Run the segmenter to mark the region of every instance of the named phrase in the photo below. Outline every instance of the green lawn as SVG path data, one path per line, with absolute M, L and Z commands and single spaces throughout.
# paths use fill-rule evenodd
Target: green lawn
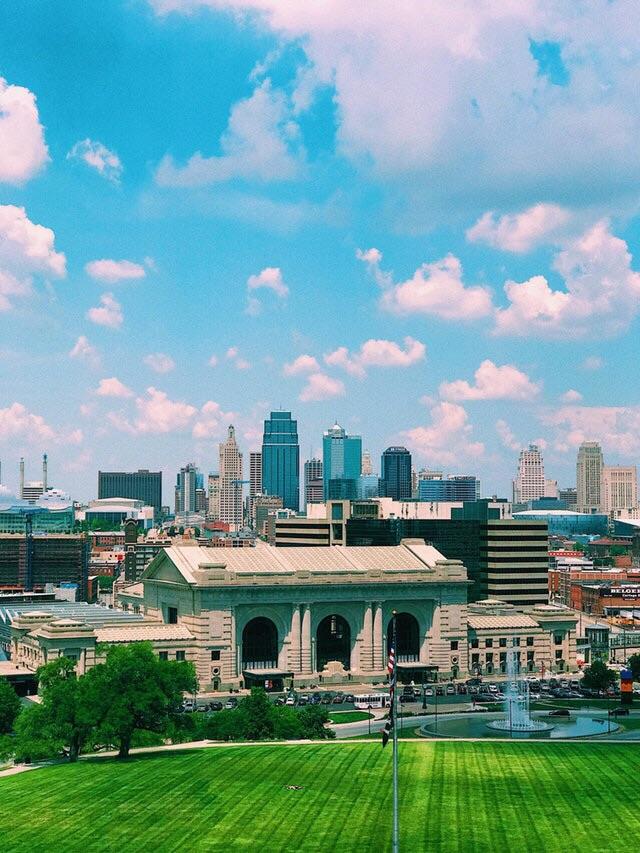
M 97 760 L 57 766 L 0 779 L 0 831 L 2 853 L 53 851 L 92 853 L 96 851 L 231 851 L 248 849 L 274 851 L 388 851 L 391 821 L 391 749 L 373 743 L 322 744 L 221 748 L 135 757 L 128 761 Z M 616 846 L 612 826 L 623 826 L 627 839 L 639 836 L 640 812 L 630 786 L 640 771 L 640 747 L 630 744 L 600 744 L 404 742 L 400 744 L 401 849 L 409 851 L 473 851 L 477 853 L 609 851 Z M 286 785 L 301 785 L 303 790 L 287 790 Z
M 332 711 L 329 715 L 330 721 L 335 724 L 355 722 L 366 720 L 369 718 L 373 719 L 374 715 L 364 711 L 346 711 L 340 712 Z

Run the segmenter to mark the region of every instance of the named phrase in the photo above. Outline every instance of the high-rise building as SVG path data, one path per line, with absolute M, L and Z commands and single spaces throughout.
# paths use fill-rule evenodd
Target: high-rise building
M 207 515 L 212 520 L 220 520 L 220 476 L 216 473 L 209 473 L 207 483 Z
M 48 476 L 48 458 L 46 452 L 43 456 L 42 469 L 42 481 L 31 481 L 25 482 L 24 475 L 25 470 L 23 457 L 20 460 L 20 480 L 19 497 L 23 500 L 34 503 L 48 491 L 48 484 L 47 480 Z
M 555 499 L 559 499 L 559 493 L 558 484 L 557 480 L 549 479 L 545 479 L 545 486 L 544 493 L 543 497 L 548 498 Z
M 373 474 L 373 470 L 372 459 L 371 454 L 369 450 L 365 449 L 362 453 L 361 472 L 363 476 L 369 476 Z
M 545 491 L 545 479 L 543 458 L 537 445 L 531 443 L 528 448 L 520 451 L 517 474 L 513 484 L 513 500 L 514 504 L 523 503 L 544 497 Z
M 559 500 L 566 505 L 566 509 L 573 510 L 577 507 L 577 493 L 575 487 L 566 487 L 558 491 Z
M 349 436 L 339 424 L 335 423 L 323 436 L 323 487 L 324 499 L 357 499 L 357 481 L 361 474 L 362 460 L 362 440 L 360 436 Z
M 176 515 L 196 512 L 196 503 L 197 481 L 198 472 L 196 467 L 193 463 L 189 463 L 181 468 L 176 478 L 174 511 Z
M 238 529 L 242 526 L 243 514 L 242 487 L 243 472 L 242 455 L 238 447 L 235 436 L 235 429 L 231 424 L 228 428 L 228 435 L 227 440 L 219 445 L 220 506 L 220 519 L 228 524 L 234 529 Z
M 84 535 L 49 534 L 41 536 L 29 536 L 13 533 L 8 535 L 0 535 L 0 586 L 21 585 L 27 590 L 42 589 L 48 584 L 58 586 L 62 583 L 72 583 L 78 586 L 77 600 L 86 600 L 90 544 L 88 538 Z
M 418 499 L 422 501 L 445 502 L 470 501 L 478 500 L 480 496 L 480 482 L 475 476 L 458 475 L 446 478 L 437 478 L 421 479 L 418 484 Z
M 602 451 L 598 442 L 592 441 L 585 441 L 580 445 L 577 456 L 576 473 L 577 509 L 581 512 L 598 512 L 601 507 L 601 490 L 602 470 L 604 463 Z
M 262 494 L 282 497 L 283 507 L 297 512 L 299 508 L 299 449 L 297 427 L 297 421 L 292 419 L 290 411 L 274 411 L 264 422 L 264 428 L 262 450 Z
M 247 517 L 253 522 L 255 517 L 253 506 L 254 496 L 262 494 L 262 451 L 252 451 L 249 455 L 249 495 L 247 501 Z
M 304 495 L 305 509 L 308 504 L 319 503 L 323 503 L 323 464 L 321 460 L 316 458 L 312 458 L 304 463 Z
M 614 514 L 619 511 L 638 507 L 638 483 L 636 466 L 603 466 L 601 481 L 601 508 L 603 512 Z
M 253 513 L 252 523 L 255 530 L 258 535 L 264 535 L 266 532 L 266 526 L 269 515 L 277 510 L 282 508 L 282 499 L 278 496 L 274 496 L 257 494 L 254 497 L 252 505 Z
M 412 496 L 412 486 L 411 475 L 412 465 L 410 452 L 403 446 L 393 446 L 387 448 L 383 453 L 381 459 L 381 470 L 380 487 L 381 495 L 400 501 L 409 501 Z
M 152 472 L 146 469 L 140 469 L 136 472 L 98 472 L 98 499 L 106 498 L 123 497 L 142 501 L 144 505 L 153 506 L 157 516 L 161 515 L 162 499 L 162 472 Z

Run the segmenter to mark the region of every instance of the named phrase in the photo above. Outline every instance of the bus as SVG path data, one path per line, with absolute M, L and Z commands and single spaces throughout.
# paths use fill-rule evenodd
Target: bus
M 366 710 L 370 708 L 375 709 L 386 707 L 389 703 L 389 697 L 387 694 L 377 693 L 372 694 L 356 695 L 354 699 L 354 708 L 359 709 Z

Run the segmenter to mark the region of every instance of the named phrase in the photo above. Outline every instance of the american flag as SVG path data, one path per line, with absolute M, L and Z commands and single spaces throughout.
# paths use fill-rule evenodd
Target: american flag
M 382 747 L 386 746 L 392 733 L 395 722 L 394 717 L 394 696 L 396 685 L 395 660 L 395 649 L 390 647 L 387 668 L 389 680 L 389 692 L 390 700 L 389 715 L 382 733 Z

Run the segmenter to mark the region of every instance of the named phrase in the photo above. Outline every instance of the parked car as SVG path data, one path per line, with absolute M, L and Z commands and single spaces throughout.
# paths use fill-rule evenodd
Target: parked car
M 439 696 L 444 696 L 445 694 L 444 687 L 439 685 L 436 688 L 436 695 Z
M 456 690 L 454 684 L 450 684 L 446 685 L 446 695 L 455 695 Z
M 284 697 L 277 697 L 274 701 L 274 705 L 278 706 L 282 706 L 286 703 Z
M 309 704 L 309 697 L 305 695 L 299 697 L 298 702 L 298 706 L 305 706 Z
M 332 698 L 331 694 L 325 694 L 321 699 L 321 704 L 326 705 L 328 705 L 332 703 Z
M 498 687 L 496 684 L 489 684 L 488 687 L 488 692 L 492 694 L 495 694 L 499 692 Z
M 414 701 L 413 696 L 405 695 L 407 694 L 402 694 L 399 698 L 399 702 L 402 704 L 406 704 Z
M 182 704 L 182 708 L 184 712 L 191 712 L 195 711 L 196 705 L 195 701 L 192 699 L 185 699 Z
M 230 697 L 225 703 L 224 708 L 228 710 L 232 710 L 237 708 L 238 706 L 238 699 L 234 697 Z
M 466 695 L 468 691 L 467 692 L 467 687 L 464 683 L 460 683 L 456 685 L 456 690 L 459 695 Z
M 353 704 L 355 701 L 355 696 L 352 694 L 346 694 L 344 698 L 345 703 L 349 703 Z
M 469 694 L 474 695 L 478 695 L 480 691 L 479 687 L 475 685 L 471 685 L 473 686 L 469 686 L 468 691 Z
M 223 709 L 223 703 L 219 701 L 213 701 L 209 703 L 209 710 L 212 711 L 218 711 Z
M 290 695 L 286 697 L 285 704 L 287 706 L 295 706 L 296 704 L 296 697 L 292 695 Z
M 331 701 L 332 704 L 343 704 L 344 700 L 344 698 L 342 695 L 338 694 L 338 695 L 334 696 L 332 700 Z

